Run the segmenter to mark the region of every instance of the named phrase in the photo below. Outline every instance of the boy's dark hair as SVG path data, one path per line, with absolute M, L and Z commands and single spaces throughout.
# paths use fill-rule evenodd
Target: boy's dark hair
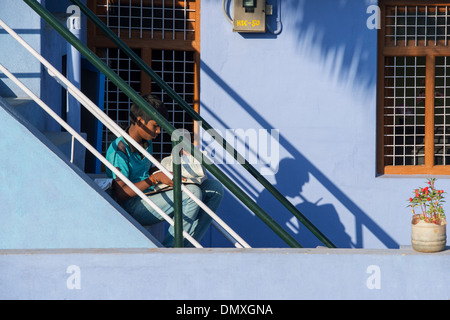
M 159 112 L 163 117 L 167 119 L 168 117 L 168 112 L 163 102 L 156 98 L 152 95 L 151 94 L 147 94 L 147 95 L 142 96 L 145 100 Z M 147 123 L 151 120 L 155 120 L 138 106 L 134 103 L 131 105 L 130 112 L 130 120 L 131 124 L 135 123 L 138 117 L 140 117 Z

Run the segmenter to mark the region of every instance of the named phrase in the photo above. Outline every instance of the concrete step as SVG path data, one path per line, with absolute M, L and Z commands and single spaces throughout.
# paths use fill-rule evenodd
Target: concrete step
M 42 132 L 45 130 L 46 120 L 46 114 L 44 110 L 39 106 L 30 98 L 3 98 L 12 108 L 14 112 L 15 112 L 25 119 L 37 129 Z
M 42 132 L 58 149 L 60 149 L 70 162 L 72 159 L 72 144 L 74 144 L 73 155 L 73 163 L 80 169 L 84 172 L 85 164 L 85 159 L 86 151 L 85 147 L 80 144 L 76 139 L 72 140 L 72 135 L 67 132 Z M 86 140 L 87 136 L 84 132 L 79 134 Z
M 67 132 L 54 132 L 47 131 L 47 122 L 49 118 L 45 111 L 30 98 L 2 98 L 12 107 L 12 111 L 17 115 L 24 119 L 45 135 L 66 157 L 69 161 L 71 159 L 72 145 L 72 136 Z M 79 168 L 84 171 L 85 165 L 85 158 L 86 152 L 84 147 L 77 141 L 75 141 L 74 154 L 73 163 Z M 81 132 L 81 136 L 86 140 L 87 135 Z
M 153 225 L 147 225 L 143 226 L 147 231 L 155 237 L 158 241 L 162 243 L 166 235 L 166 232 L 169 226 L 169 225 L 166 221 L 162 221 Z M 100 174 L 87 174 L 99 187 L 105 191 L 108 189 L 111 184 L 112 179 L 108 179 L 106 173 L 102 173 Z
M 0 199 L 2 206 L 0 213 L 0 249 L 44 249 L 67 248 L 110 248 L 114 247 L 131 248 L 154 248 L 160 246 L 158 241 L 141 226 L 103 191 L 79 168 L 67 161 L 66 157 L 49 139 L 21 116 L 17 116 L 18 112 L 0 97 L 0 118 L 2 122 L 0 134 L 3 138 L 0 143 L 1 150 L 7 151 L 2 158 L 2 169 L 0 176 L 5 183 L 0 184 Z M 64 134 L 53 137 L 62 146 L 67 139 L 62 139 Z M 6 155 L 13 151 L 14 156 Z

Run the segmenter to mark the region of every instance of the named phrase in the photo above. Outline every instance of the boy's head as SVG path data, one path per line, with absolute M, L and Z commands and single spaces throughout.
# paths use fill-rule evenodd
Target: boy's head
M 147 123 L 152 120 L 154 120 L 154 119 L 134 103 L 133 103 L 130 110 L 130 120 L 131 124 L 135 124 L 139 116 L 140 117 L 141 117 L 144 122 Z M 167 109 L 162 101 L 161 101 L 150 94 L 149 94 L 142 96 L 142 97 L 165 118 L 167 119 L 168 117 L 168 113 Z

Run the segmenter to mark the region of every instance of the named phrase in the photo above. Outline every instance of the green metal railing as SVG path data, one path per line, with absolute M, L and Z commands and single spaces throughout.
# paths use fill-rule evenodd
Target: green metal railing
M 183 230 L 182 207 L 182 198 L 181 181 L 182 177 L 181 172 L 181 163 L 180 150 L 178 147 L 180 141 L 172 141 L 173 172 L 173 191 L 174 213 L 174 247 L 183 247 L 183 235 L 182 237 Z
M 324 244 L 332 249 L 337 247 L 323 234 L 318 229 L 242 156 L 192 108 L 139 57 L 108 28 L 97 16 L 78 0 L 71 0 L 71 2 L 80 7 L 81 11 L 94 23 L 126 54 L 133 60 L 140 69 L 147 73 L 153 81 L 195 120 L 200 122 L 203 129 L 213 133 L 215 139 L 222 142 L 222 146 L 282 204 Z M 64 26 L 56 20 L 50 12 L 43 7 L 35 0 L 23 0 L 85 57 L 107 77 L 135 103 L 146 112 L 167 132 L 172 135 L 175 128 L 115 73 Z M 192 144 L 188 145 L 185 141 L 181 141 L 183 148 L 190 151 L 193 156 L 204 164 L 206 169 L 213 175 L 281 238 L 291 247 L 301 247 L 301 245 L 280 226 L 258 205 L 216 166 L 208 161 L 202 161 L 204 156 Z

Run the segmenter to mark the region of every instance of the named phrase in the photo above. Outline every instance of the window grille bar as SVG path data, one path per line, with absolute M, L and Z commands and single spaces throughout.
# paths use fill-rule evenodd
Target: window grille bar
M 107 0 L 106 7 L 106 16 L 107 24 L 109 27 L 110 23 L 109 17 L 110 9 L 110 5 L 109 0 Z
M 405 46 L 407 46 L 408 41 L 407 37 L 408 33 L 408 13 L 407 6 L 405 6 Z
M 163 0 L 162 3 L 162 39 L 165 39 L 165 22 L 164 24 L 165 18 L 165 1 Z
M 187 40 L 186 36 L 187 22 L 187 4 L 186 0 L 184 0 L 183 17 L 183 40 Z
M 118 0 L 118 17 L 117 22 L 118 26 L 117 24 L 118 33 L 119 39 L 121 35 L 121 33 L 120 35 L 121 27 L 121 0 Z
M 438 8 L 439 7 L 435 6 L 435 47 L 437 44 L 437 35 L 438 37 L 437 29 L 438 17 L 437 10 L 438 12 Z
M 428 6 L 425 6 L 425 48 L 428 44 Z
M 447 103 L 446 102 L 446 95 L 447 79 L 446 75 L 447 69 L 447 57 L 444 57 L 444 76 L 443 74 L 444 80 L 444 88 L 443 92 L 444 96 L 443 101 L 443 114 L 444 112 L 443 119 L 443 123 L 444 121 L 443 128 L 443 151 L 444 155 L 443 160 L 443 165 L 447 165 L 447 156 L 446 158 L 447 151 L 447 147 L 446 143 L 447 141 L 446 137 L 447 127 L 446 121 L 447 117 L 446 110 Z
M 396 27 L 398 23 L 398 8 L 399 7 L 395 6 L 395 19 L 394 32 L 395 46 L 397 46 L 397 27 Z
M 154 0 L 152 0 L 151 13 L 152 11 L 151 27 L 151 37 L 153 40 L 154 36 L 154 18 L 152 17 L 156 16 L 154 14 Z
M 415 97 L 414 102 L 414 110 L 413 117 L 414 115 L 413 122 L 414 123 L 413 130 L 414 134 L 413 132 L 414 138 L 417 134 L 417 116 L 416 118 L 417 112 L 417 100 Z M 413 139 L 413 146 L 414 150 L 413 165 L 417 165 L 417 139 Z M 414 77 L 414 90 L 416 96 L 418 91 L 417 84 L 417 77 Z M 417 75 L 417 57 L 415 57 L 414 74 Z M 405 109 L 405 113 L 406 115 L 406 111 Z
M 143 16 L 144 18 L 143 13 L 143 0 L 140 0 L 140 20 L 139 18 L 140 24 L 140 39 L 144 38 L 143 37 Z
M 131 36 L 132 26 L 132 10 L 131 6 L 132 2 L 130 0 L 129 5 L 129 22 L 128 27 L 129 31 L 128 35 L 129 33 L 129 37 L 131 40 L 132 34 Z
M 445 6 L 445 29 L 444 27 L 445 31 L 445 46 L 448 46 L 448 6 Z
M 416 6 L 415 19 L 415 45 L 417 48 L 418 44 L 418 6 Z
M 176 21 L 175 19 L 176 17 L 175 4 L 175 0 L 172 0 L 173 7 L 172 8 L 172 12 L 173 10 L 172 15 L 173 15 L 172 20 L 173 27 L 172 30 L 172 39 L 175 40 Z
M 403 66 L 404 68 L 404 73 L 403 78 L 405 89 L 404 87 L 403 94 L 403 103 L 404 109 L 403 114 L 405 117 L 407 105 L 406 104 L 406 94 L 407 78 L 406 73 L 407 75 L 406 69 L 407 71 L 407 64 L 406 59 L 405 57 Z M 403 127 L 402 133 L 403 137 L 402 142 L 402 150 L 403 150 L 402 154 L 403 160 L 403 164 L 407 163 L 406 162 L 406 144 L 405 137 L 406 123 L 405 119 L 404 119 L 402 127 Z
M 394 116 L 393 114 L 394 119 L 393 132 L 393 164 L 395 167 L 396 163 L 395 159 L 396 149 L 396 139 L 395 135 L 396 127 L 395 121 L 396 117 L 396 106 L 397 96 L 396 98 L 397 92 L 397 87 L 396 89 L 397 79 L 396 73 L 397 67 L 397 60 L 398 59 L 394 58 L 394 91 L 393 110 Z

